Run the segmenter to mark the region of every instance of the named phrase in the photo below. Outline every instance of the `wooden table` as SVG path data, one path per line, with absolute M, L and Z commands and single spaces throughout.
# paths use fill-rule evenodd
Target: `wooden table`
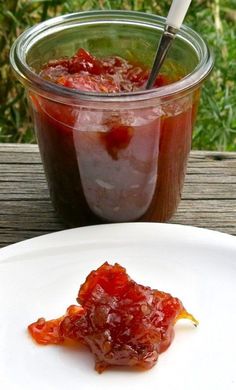
M 65 228 L 53 210 L 49 197 L 48 191 L 37 145 L 0 144 L 0 247 L 44 234 L 60 230 Z M 236 153 L 228 153 L 197 151 L 193 151 L 190 156 L 184 190 L 181 203 L 176 214 L 170 222 L 207 228 L 236 235 Z

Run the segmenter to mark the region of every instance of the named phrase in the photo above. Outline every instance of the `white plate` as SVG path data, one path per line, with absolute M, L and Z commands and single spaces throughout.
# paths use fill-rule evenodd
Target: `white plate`
M 224 234 L 196 228 L 173 225 L 136 223 L 95 226 L 64 231 L 33 239 L 0 250 L 0 389 L 5 390 L 96 390 L 140 390 L 146 388 L 162 390 L 230 390 L 236 388 L 236 331 L 236 238 Z M 197 329 L 187 322 L 178 323 L 176 327 L 176 336 L 170 348 L 160 356 L 158 363 L 152 370 L 140 373 L 119 369 L 109 370 L 100 375 L 94 371 L 93 356 L 85 350 L 68 349 L 62 346 L 37 346 L 28 335 L 26 329 L 27 325 L 41 316 L 51 319 L 60 316 L 70 304 L 75 303 L 77 292 L 86 275 L 107 260 L 112 263 L 116 261 L 127 268 L 128 272 L 137 282 L 169 292 L 181 299 L 187 309 L 199 319 L 200 325 Z

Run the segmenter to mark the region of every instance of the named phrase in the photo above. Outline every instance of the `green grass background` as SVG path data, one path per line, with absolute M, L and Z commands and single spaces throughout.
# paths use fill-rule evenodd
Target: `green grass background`
M 209 150 L 236 150 L 236 0 L 193 0 L 185 23 L 192 27 L 204 37 L 212 48 L 215 54 L 215 68 L 210 78 L 203 87 L 200 109 L 193 137 L 193 148 Z M 24 90 L 20 84 L 15 78 L 9 66 L 9 50 L 16 37 L 26 28 L 50 17 L 69 12 L 93 9 L 126 9 L 154 13 L 166 16 L 171 1 L 165 0 L 54 0 L 0 0 L 0 142 L 35 142 L 32 130 L 32 125 L 28 113 Z

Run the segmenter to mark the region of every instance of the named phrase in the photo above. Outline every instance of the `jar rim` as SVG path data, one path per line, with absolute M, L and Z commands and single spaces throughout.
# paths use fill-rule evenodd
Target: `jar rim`
M 96 10 L 97 11 L 78 12 L 55 17 L 40 23 L 24 31 L 16 40 L 12 46 L 10 53 L 10 61 L 13 68 L 19 79 L 31 90 L 35 90 L 40 94 L 46 94 L 50 99 L 50 95 L 61 97 L 57 100 L 66 100 L 68 99 L 90 101 L 103 103 L 114 102 L 135 102 L 153 99 L 172 98 L 177 94 L 185 93 L 198 87 L 206 78 L 213 68 L 214 60 L 212 53 L 207 44 L 199 34 L 189 27 L 183 24 L 177 35 L 177 36 L 191 44 L 200 58 L 199 62 L 193 71 L 180 80 L 168 85 L 148 90 L 142 90 L 133 92 L 111 93 L 88 92 L 69 88 L 56 84 L 44 79 L 31 69 L 26 60 L 27 52 L 27 48 L 31 45 L 43 35 L 47 34 L 53 28 L 65 25 L 65 24 L 71 27 L 71 23 L 79 20 L 81 22 L 88 17 L 97 17 L 93 22 L 97 24 L 112 21 L 108 18 L 112 18 L 113 23 L 117 24 L 126 22 L 130 24 L 133 23 L 159 29 L 164 27 L 166 19 L 160 16 L 141 12 L 113 10 L 104 11 Z

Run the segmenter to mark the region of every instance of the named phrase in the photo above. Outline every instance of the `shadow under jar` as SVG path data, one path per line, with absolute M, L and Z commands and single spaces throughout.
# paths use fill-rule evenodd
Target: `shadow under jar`
M 156 221 L 163 222 L 169 220 L 175 212 L 180 201 L 188 157 L 191 147 L 192 133 L 202 84 L 212 68 L 213 60 L 208 48 L 200 36 L 189 28 L 183 27 L 175 40 L 164 66 L 164 71 L 172 76 L 176 73 L 176 82 L 148 91 L 142 90 L 134 92 L 108 93 L 83 92 L 52 83 L 40 77 L 39 72 L 48 61 L 66 56 L 70 57 L 80 48 L 87 50 L 97 57 L 119 56 L 130 61 L 136 61 L 146 69 L 151 67 L 158 40 L 164 28 L 165 19 L 152 15 L 132 12 L 116 11 L 97 11 L 93 12 L 71 14 L 49 20 L 26 31 L 17 39 L 11 50 L 11 63 L 18 77 L 27 89 L 35 130 L 53 204 L 60 215 L 69 226 L 78 226 L 105 221 Z M 129 135 L 120 148 L 114 145 L 109 149 L 109 138 L 115 127 Z

